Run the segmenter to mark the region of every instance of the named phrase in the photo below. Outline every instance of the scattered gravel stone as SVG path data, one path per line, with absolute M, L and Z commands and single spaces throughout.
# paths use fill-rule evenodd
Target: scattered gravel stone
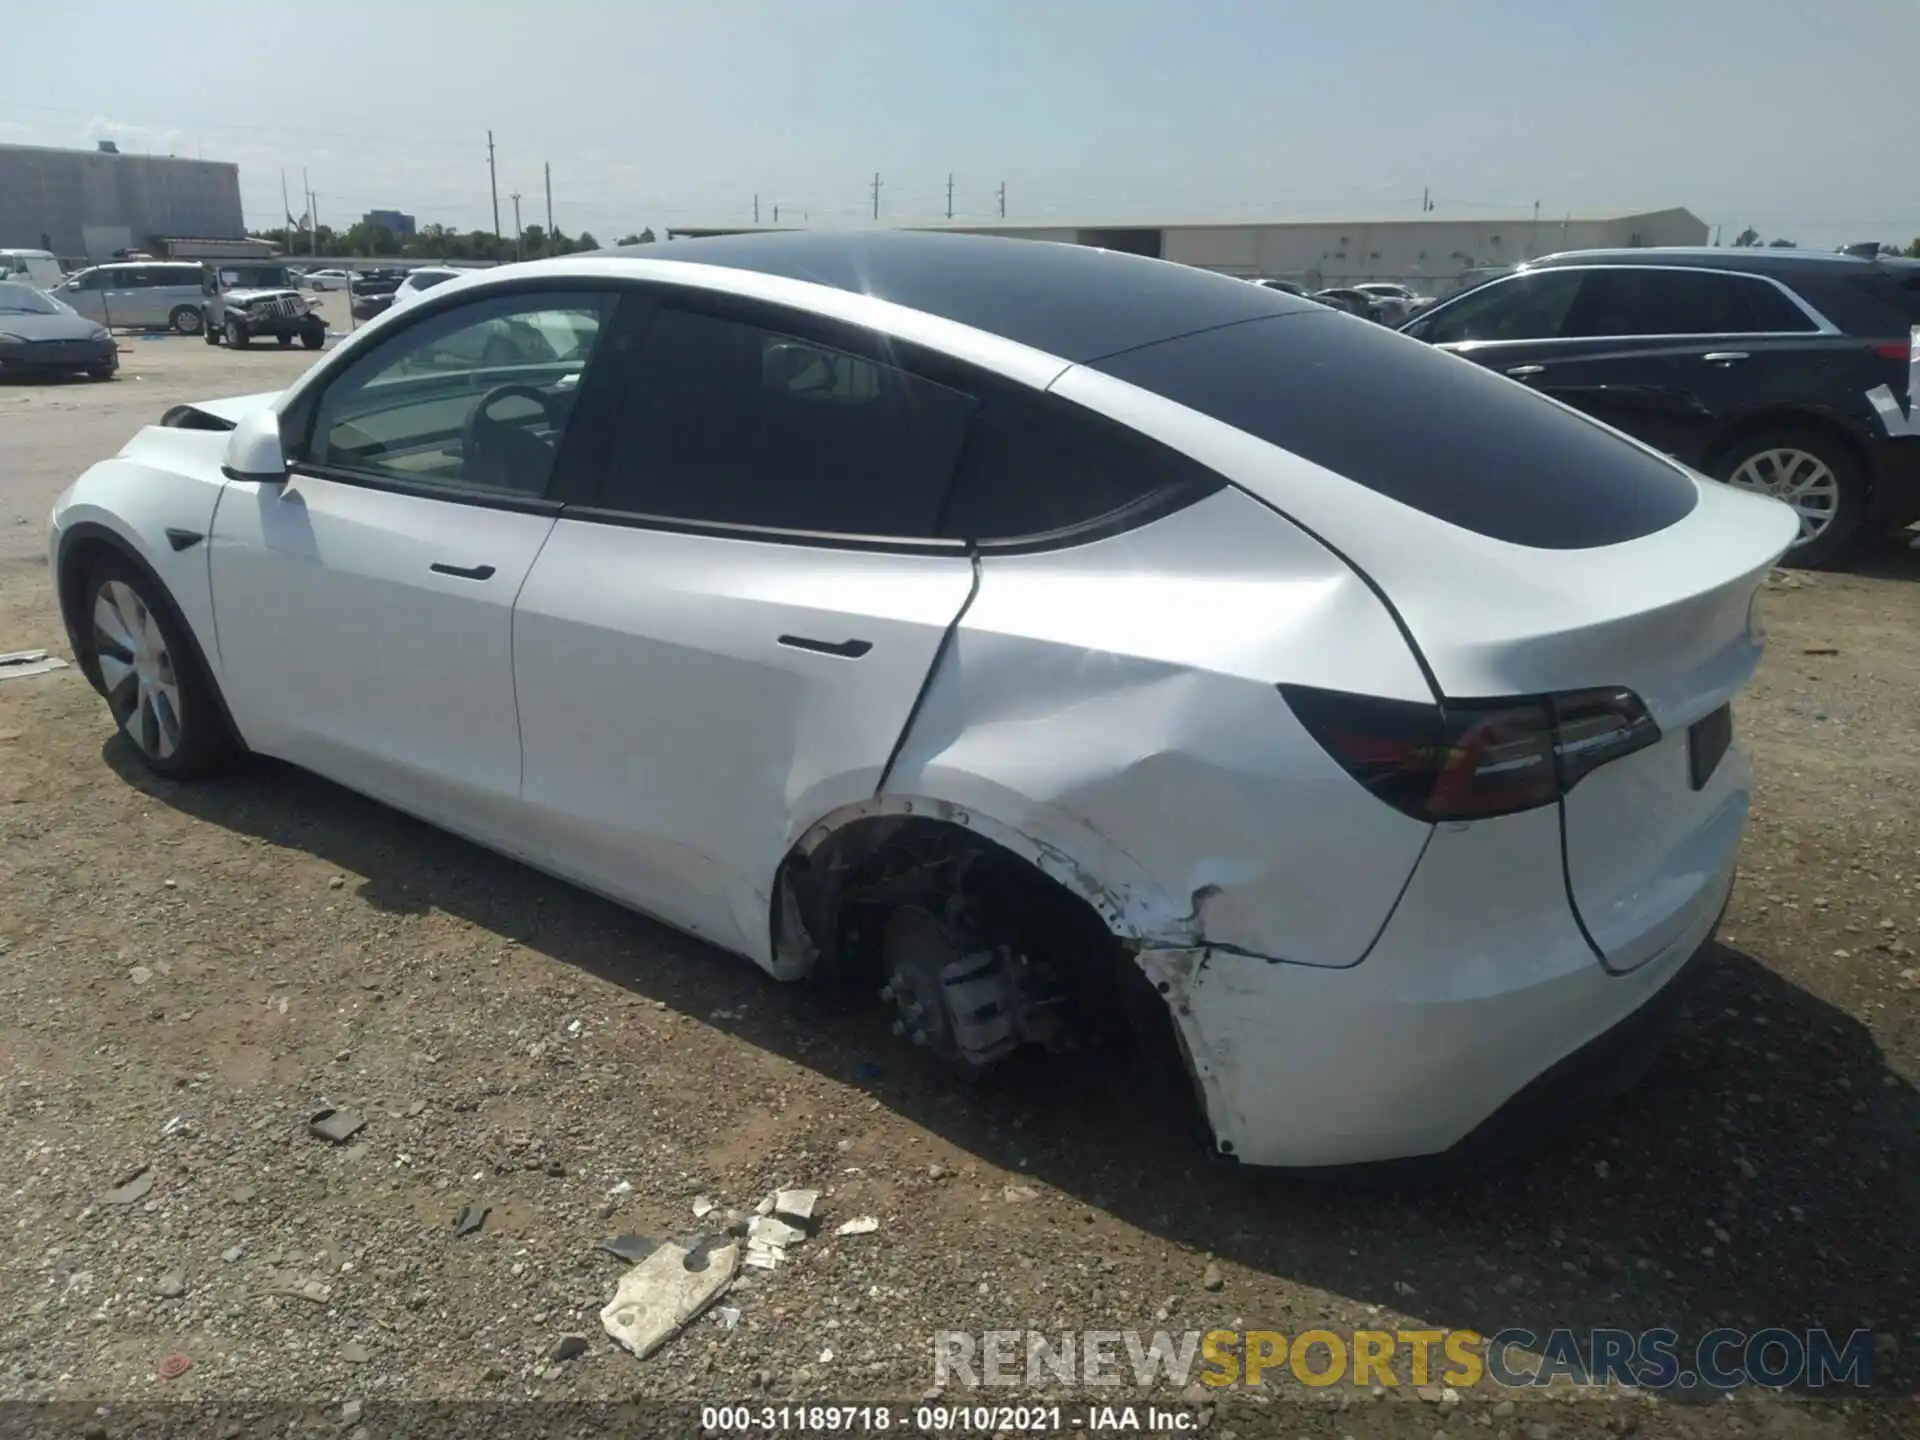
M 456 1237 L 462 1237 L 479 1231 L 490 1213 L 490 1207 L 474 1204 L 464 1207 L 454 1221 L 453 1229 Z
M 317 1137 L 338 1144 L 343 1143 L 359 1132 L 366 1124 L 365 1119 L 354 1112 L 329 1108 L 320 1111 L 309 1119 L 308 1130 Z
M 142 1166 L 119 1181 L 102 1199 L 104 1203 L 116 1206 L 126 1206 L 134 1204 L 145 1198 L 152 1190 L 154 1178 L 150 1167 Z
M 164 1299 L 177 1299 L 184 1295 L 187 1289 L 181 1270 L 171 1269 L 162 1273 L 156 1280 L 154 1286 L 154 1293 Z
M 591 1346 L 587 1336 L 576 1333 L 568 1333 L 560 1336 L 548 1349 L 546 1359 L 551 1365 L 570 1360 L 586 1353 Z
M 1214 1263 L 1208 1263 L 1205 1269 L 1202 1280 L 1203 1289 L 1216 1292 L 1222 1289 L 1224 1284 L 1224 1277 L 1218 1265 Z

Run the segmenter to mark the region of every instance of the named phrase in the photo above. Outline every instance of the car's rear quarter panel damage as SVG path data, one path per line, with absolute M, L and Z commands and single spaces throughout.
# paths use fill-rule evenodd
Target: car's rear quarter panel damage
M 947 800 L 1025 837 L 1123 934 L 1151 945 L 1210 944 L 1309 964 L 1347 966 L 1364 956 L 1425 843 L 1428 827 L 1373 800 L 1306 735 L 1274 687 L 1277 679 L 1415 699 L 1427 694 L 1416 664 L 1381 603 L 1339 559 L 1252 499 L 1230 489 L 1144 529 L 1061 552 L 984 558 L 979 592 L 957 629 L 888 779 L 885 795 Z M 1338 827 L 1345 844 L 1322 844 L 1322 827 Z M 1353 854 L 1372 857 L 1356 872 Z

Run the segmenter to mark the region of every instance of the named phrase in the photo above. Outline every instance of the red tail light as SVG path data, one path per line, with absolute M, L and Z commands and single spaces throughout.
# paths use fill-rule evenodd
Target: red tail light
M 1902 361 L 1909 360 L 1911 353 L 1910 340 L 1877 344 L 1873 346 L 1873 353 L 1879 357 Z
M 1280 685 L 1281 694 L 1313 738 L 1369 791 L 1409 815 L 1426 821 L 1461 820 L 1507 814 L 1556 802 L 1592 769 L 1657 742 L 1661 733 L 1642 702 L 1628 689 L 1608 688 L 1507 700 L 1448 701 L 1445 706 L 1380 699 L 1300 686 Z

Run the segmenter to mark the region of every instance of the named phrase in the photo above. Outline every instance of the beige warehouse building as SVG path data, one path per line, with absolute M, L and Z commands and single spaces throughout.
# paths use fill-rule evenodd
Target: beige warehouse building
M 1402 282 L 1424 293 L 1443 293 L 1470 272 L 1504 266 L 1562 250 L 1706 244 L 1709 227 L 1683 207 L 1608 216 L 1477 219 L 1431 218 L 1114 226 L 1009 225 L 920 227 L 1083 244 L 1156 257 L 1239 276 L 1286 279 L 1313 290 L 1370 280 Z M 733 233 L 725 229 L 674 229 L 668 237 Z

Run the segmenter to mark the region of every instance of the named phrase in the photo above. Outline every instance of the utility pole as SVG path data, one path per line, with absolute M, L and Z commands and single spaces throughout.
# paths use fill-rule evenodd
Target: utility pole
M 554 253 L 555 235 L 553 216 L 551 178 L 551 163 L 544 163 L 546 210 L 547 219 L 546 240 L 546 254 L 550 256 Z
M 494 230 L 497 244 L 501 239 L 500 215 L 495 158 L 495 149 L 492 130 L 487 131 L 488 139 L 488 158 L 493 212 Z
M 772 208 L 772 218 L 773 224 L 777 226 L 779 223 L 779 204 L 775 203 Z
M 1423 194 L 1421 208 L 1423 214 L 1431 211 L 1433 207 L 1430 196 L 1430 187 L 1423 187 Z
M 872 183 L 872 216 L 876 222 L 879 217 L 879 198 L 882 184 L 880 174 L 876 170 Z
M 1003 180 L 998 187 L 998 211 L 1000 218 L 1004 219 L 1006 215 L 1006 185 Z
M 946 195 L 947 199 L 946 208 L 946 217 L 948 221 L 952 220 L 954 213 L 953 206 L 954 178 L 952 172 L 949 172 L 947 178 Z
M 757 192 L 753 197 L 753 222 L 756 227 L 760 224 L 760 211 L 759 198 Z M 777 217 L 777 206 L 776 208 L 776 219 Z
M 1714 230 L 1713 244 L 1716 249 L 1720 246 L 1721 236 L 1721 226 L 1717 223 Z
M 521 224 L 520 207 L 521 193 L 516 191 L 511 194 L 514 215 L 516 234 L 516 260 L 524 259 L 523 240 L 523 233 Z
M 309 253 L 317 257 L 317 235 L 313 227 L 312 196 L 307 169 L 302 167 L 303 194 L 306 204 L 306 216 L 308 224 L 309 246 Z
M 1540 203 L 1537 199 L 1533 203 L 1533 214 L 1528 238 L 1529 252 L 1529 258 L 1537 257 L 1538 251 L 1536 240 Z

